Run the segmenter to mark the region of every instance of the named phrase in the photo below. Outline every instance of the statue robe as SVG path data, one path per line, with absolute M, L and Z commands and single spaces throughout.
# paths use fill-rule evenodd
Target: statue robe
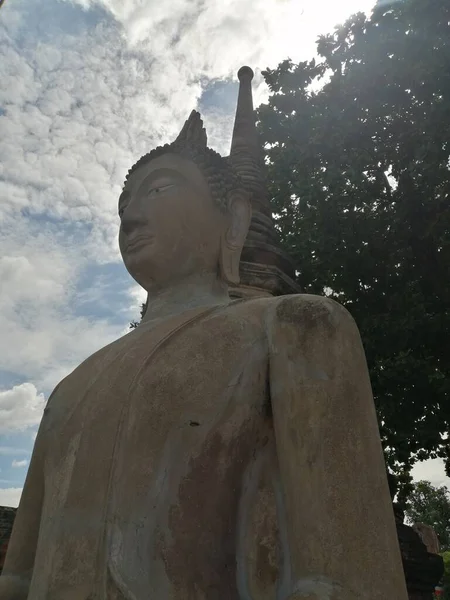
M 153 329 L 143 325 L 90 357 L 60 384 L 50 399 L 40 430 L 30 471 L 43 468 L 44 482 L 39 535 L 29 600 L 146 599 L 238 599 L 239 577 L 244 588 L 248 569 L 262 571 L 265 582 L 273 589 L 277 578 L 278 550 L 274 536 L 274 495 L 271 484 L 277 476 L 271 465 L 273 438 L 269 412 L 267 343 L 260 315 L 239 314 L 240 302 L 211 310 L 195 310 L 169 320 Z M 244 557 L 254 552 L 245 530 L 256 526 L 262 548 L 252 567 Z M 267 482 L 255 516 L 253 512 L 259 478 L 263 484 L 265 475 Z
M 189 311 L 153 327 L 145 324 L 93 355 L 58 385 L 48 403 L 38 435 L 3 574 L 15 577 L 31 577 L 28 600 L 285 600 L 293 590 L 309 590 L 296 584 L 298 577 L 319 589 L 332 584 L 307 577 L 343 575 L 343 592 L 323 597 L 385 600 L 387 590 L 403 592 L 398 551 L 393 544 L 394 521 L 391 517 L 376 422 L 363 359 L 353 359 L 362 352 L 359 340 L 338 348 L 327 332 L 334 308 L 329 308 L 323 324 L 302 296 L 279 299 L 260 299 Z M 362 369 L 363 384 L 349 382 L 343 370 Z M 278 426 L 276 441 L 272 412 L 293 414 Z M 374 553 L 378 565 L 365 571 L 366 556 L 361 550 Z M 333 380 L 348 387 L 333 401 Z M 369 394 L 369 410 L 359 411 L 360 397 Z M 376 532 L 387 511 L 386 533 Z M 284 459 L 284 487 L 280 482 L 280 459 Z M 309 363 L 308 346 L 318 355 Z M 362 479 L 361 486 L 353 481 L 357 470 Z M 367 595 L 367 584 L 372 585 L 372 595 Z M 302 316 L 291 308 L 301 306 Z

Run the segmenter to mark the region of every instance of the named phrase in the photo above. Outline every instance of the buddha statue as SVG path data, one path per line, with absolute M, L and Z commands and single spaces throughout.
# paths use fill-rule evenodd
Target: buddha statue
M 239 175 L 236 161 L 225 159 L 209 148 L 200 115 L 193 111 L 176 140 L 145 155 L 129 170 L 119 204 L 121 255 L 129 273 L 149 294 L 144 320 L 136 329 L 89 357 L 55 388 L 44 411 L 0 582 L 1 600 L 288 600 L 406 600 L 405 585 L 367 367 L 357 327 L 346 309 L 326 298 L 300 294 L 243 293 L 230 298 L 229 287 L 239 290 L 240 258 L 252 221 L 252 178 Z M 255 235 L 253 248 L 263 241 Z

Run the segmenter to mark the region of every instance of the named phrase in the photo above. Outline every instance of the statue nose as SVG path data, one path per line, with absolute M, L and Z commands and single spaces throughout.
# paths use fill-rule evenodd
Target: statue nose
M 142 220 L 138 218 L 138 215 L 127 215 L 125 214 L 121 222 L 121 228 L 124 234 L 128 235 L 137 229 L 142 228 L 144 224 Z

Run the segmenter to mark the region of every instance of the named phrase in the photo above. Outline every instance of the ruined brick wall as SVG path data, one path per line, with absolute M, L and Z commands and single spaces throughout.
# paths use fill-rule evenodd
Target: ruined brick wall
M 0 573 L 2 571 L 7 549 L 8 543 L 10 537 L 13 524 L 16 512 L 17 509 L 9 507 L 0 507 Z

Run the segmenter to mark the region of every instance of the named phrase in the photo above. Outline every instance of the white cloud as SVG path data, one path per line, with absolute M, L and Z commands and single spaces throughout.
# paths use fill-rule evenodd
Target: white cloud
M 26 381 L 33 381 L 37 387 L 48 393 L 54 385 L 88 355 L 117 337 L 121 329 L 101 318 L 96 320 L 76 314 L 77 283 L 83 268 L 88 262 L 88 258 L 78 245 L 74 234 L 64 236 L 64 229 L 60 226 L 43 226 L 23 218 L 17 222 L 11 216 L 4 229 L 0 267 L 0 369 L 15 373 Z M 95 290 L 95 281 L 92 286 Z
M 78 0 L 79 4 L 86 6 L 100 5 L 108 10 L 122 27 L 127 43 L 134 47 L 145 47 L 151 56 L 165 56 L 167 65 L 173 65 L 174 73 L 181 66 L 198 76 L 217 77 L 228 76 L 245 62 L 260 67 L 273 66 L 288 56 L 297 60 L 313 53 L 315 39 L 319 33 L 332 30 L 335 24 L 344 20 L 354 12 L 371 10 L 375 0 L 345 0 L 341 2 L 296 0 L 211 0 L 206 3 L 201 0 L 177 0 L 167 3 L 150 0 L 144 3 L 139 0 Z M 171 70 L 161 70 L 159 83 L 170 86 L 173 80 L 170 76 Z
M 19 50 L 11 34 L 0 25 L 0 105 L 5 113 L 0 115 L 0 193 L 2 206 L 0 225 L 2 231 L 0 255 L 0 369 L 13 372 L 48 393 L 57 381 L 91 353 L 120 335 L 134 315 L 120 312 L 116 323 L 76 314 L 89 297 L 102 299 L 100 282 L 94 280 L 79 290 L 80 277 L 86 266 L 118 261 L 116 202 L 127 170 L 136 159 L 154 145 L 174 136 L 184 117 L 196 103 L 201 91 L 199 83 L 191 81 L 189 73 L 176 73 L 169 98 L 158 82 L 164 76 L 163 57 L 149 57 L 145 51 L 128 51 L 115 25 L 107 24 L 76 37 L 63 35 L 36 44 L 29 37 Z M 2 10 L 2 18 L 16 13 L 10 3 Z M 17 19 L 15 32 L 18 36 L 21 20 Z
M 0 456 L 22 455 L 29 455 L 30 451 L 26 449 L 17 448 L 12 446 L 0 446 Z
M 139 313 L 141 308 L 141 305 L 146 302 L 147 298 L 147 293 L 143 288 L 136 284 L 129 289 L 128 293 L 131 303 L 129 309 L 136 311 Z
M 430 481 L 432 485 L 437 487 L 445 484 L 450 489 L 450 478 L 446 476 L 445 472 L 444 461 L 438 458 L 436 459 L 431 459 L 417 463 L 413 468 L 411 473 L 415 481 L 424 480 Z
M 28 465 L 28 461 L 24 459 L 25 460 L 16 460 L 15 458 L 12 462 L 11 467 L 14 468 L 24 468 Z
M 22 492 L 22 488 L 0 488 L 0 506 L 18 507 L 20 499 Z
M 10 390 L 0 391 L 0 433 L 15 431 L 22 431 L 32 426 L 39 424 L 42 416 L 45 403 L 43 394 L 38 394 L 35 386 L 30 383 L 25 383 L 14 387 Z
M 1 191 L 6 208 L 15 213 L 25 207 L 35 214 L 45 213 L 61 219 L 92 224 L 92 230 L 87 241 L 95 260 L 117 260 L 115 202 L 126 171 L 135 159 L 154 145 L 173 136 L 200 96 L 204 78 L 229 78 L 243 62 L 250 62 L 254 67 L 272 65 L 289 55 L 295 58 L 312 55 L 317 32 L 331 28 L 334 21 L 356 9 L 369 8 L 374 0 L 347 0 L 333 9 L 323 0 L 302 5 L 298 0 L 216 0 L 206 3 L 195 0 L 178 0 L 174 2 L 101 0 L 89 2 L 83 1 L 77 4 L 104 6 L 116 19 L 77 36 L 53 35 L 50 41 L 27 41 L 20 49 L 14 41 L 21 23 L 24 31 L 28 24 L 10 4 L 3 9 L 4 20 L 15 22 L 14 34 L 0 26 L 0 74 L 3 84 L 0 91 L 0 104 L 6 112 L 0 118 L 0 162 L 4 178 Z M 223 148 L 223 138 L 229 136 L 221 125 L 211 126 L 213 145 Z M 219 121 L 231 126 L 231 114 L 220 116 Z M 285 27 L 296 28 L 291 37 Z M 19 3 L 20 10 L 25 11 L 25 4 Z
M 17 398 L 1 426 L 5 432 L 38 424 L 44 398 L 36 390 L 48 394 L 58 381 L 90 354 L 125 332 L 129 321 L 138 317 L 140 303 L 146 296 L 131 280 L 116 291 L 126 300 L 114 319 L 101 316 L 106 289 L 101 279 L 82 280 L 88 267 L 118 262 L 116 202 L 127 170 L 137 158 L 158 144 L 173 139 L 210 80 L 230 78 L 244 62 L 255 68 L 273 65 L 290 55 L 294 60 L 312 55 L 315 35 L 357 8 L 369 8 L 374 1 L 348 0 L 330 5 L 327 0 L 303 4 L 298 0 L 176 0 L 169 2 L 130 0 L 70 0 L 70 7 L 104 6 L 112 17 L 75 35 L 54 28 L 49 36 L 29 18 L 29 11 L 40 7 L 36 0 L 15 0 L 2 7 L 0 26 L 0 230 L 0 370 L 12 372 L 26 383 L 0 394 L 0 398 Z M 205 109 L 211 145 L 223 152 L 228 151 L 233 115 L 219 106 Z M 268 93 L 258 72 L 255 81 L 255 105 Z M 99 317 L 87 316 L 83 308 L 97 302 Z

